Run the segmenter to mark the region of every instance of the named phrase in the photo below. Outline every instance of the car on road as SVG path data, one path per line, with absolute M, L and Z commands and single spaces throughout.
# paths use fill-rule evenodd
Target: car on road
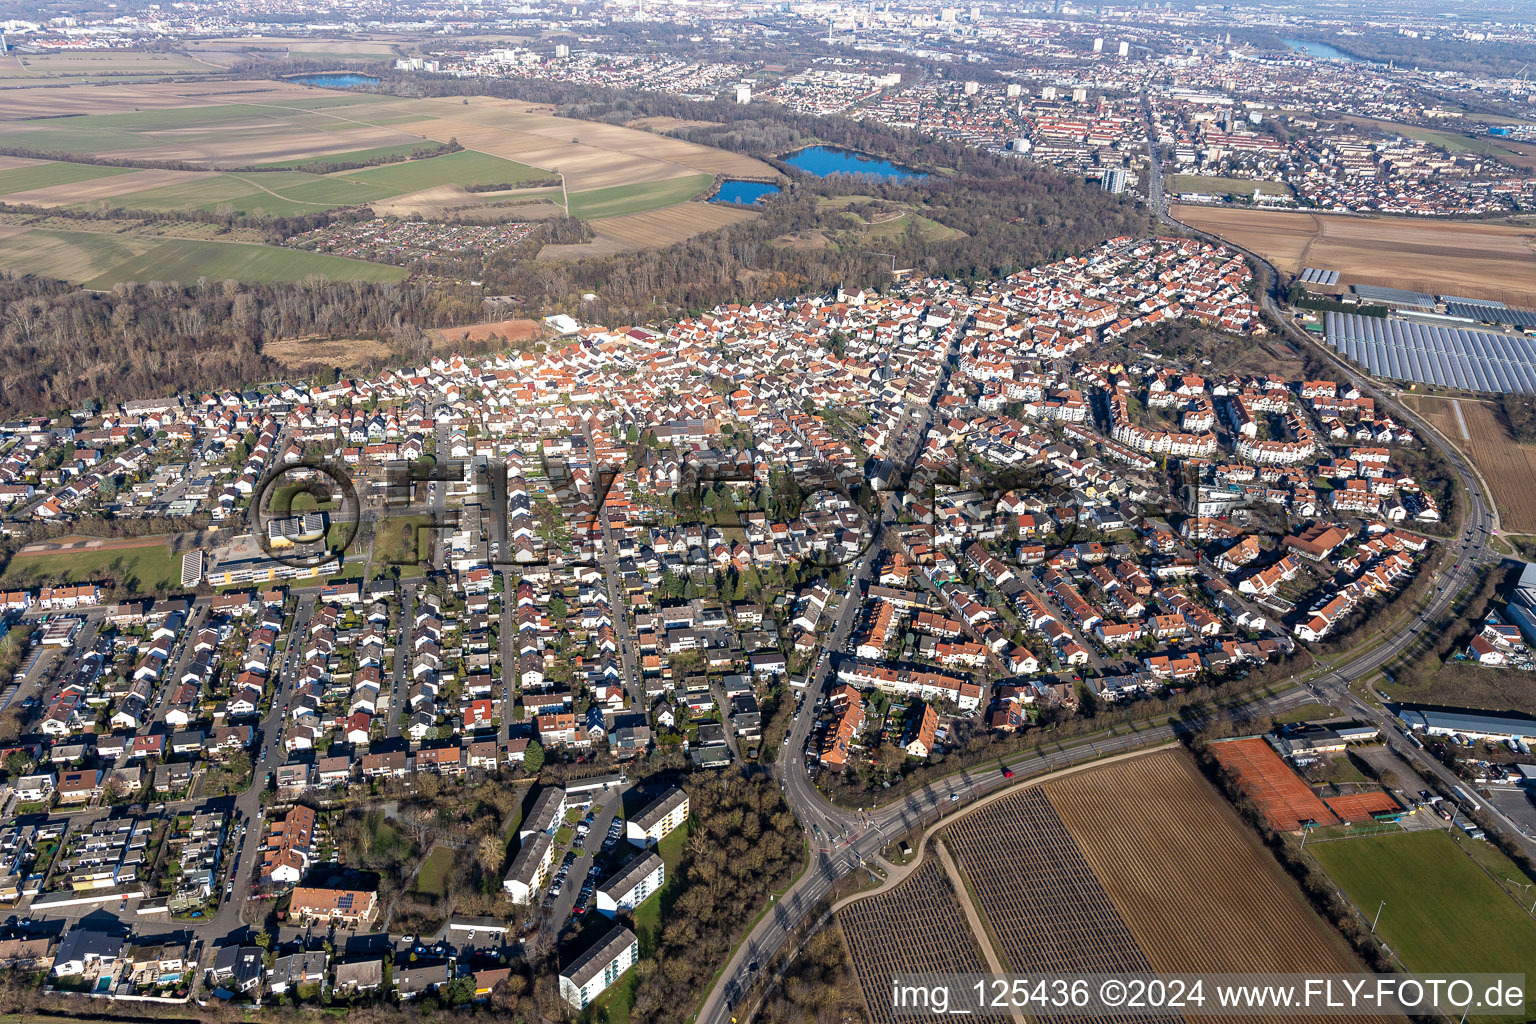
M 953 803 L 954 802 L 958 802 L 959 798 L 958 794 L 953 792 L 949 794 L 949 801 Z
M 1011 779 L 1014 777 L 1014 773 L 1012 769 L 1005 766 L 1002 770 L 1003 775 L 1005 779 Z

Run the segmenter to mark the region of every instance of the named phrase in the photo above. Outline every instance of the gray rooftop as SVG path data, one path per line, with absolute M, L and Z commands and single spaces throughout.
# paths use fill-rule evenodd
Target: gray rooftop
M 617 900 L 628 893 L 645 878 L 663 864 L 661 857 L 653 851 L 647 851 L 632 859 L 601 885 L 600 890 L 609 894 Z
M 687 793 L 678 787 L 672 786 L 644 808 L 630 820 L 640 828 L 648 830 L 687 800 Z
M 568 979 L 579 987 L 584 987 L 586 983 L 599 974 L 628 945 L 637 941 L 636 936 L 628 928 L 617 926 L 611 930 L 596 944 L 584 953 L 562 972 L 561 976 Z

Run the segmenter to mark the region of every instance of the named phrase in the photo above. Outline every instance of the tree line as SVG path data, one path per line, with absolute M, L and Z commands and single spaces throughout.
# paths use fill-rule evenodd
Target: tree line
M 265 344 L 284 338 L 377 338 L 385 341 L 395 362 L 417 361 L 429 354 L 431 344 L 423 329 L 480 320 L 482 308 L 480 290 L 442 281 L 383 284 L 313 280 L 299 283 L 241 285 L 229 282 L 122 284 L 110 292 L 92 293 L 56 280 L 0 276 L 0 415 L 59 410 L 97 399 L 108 403 L 272 379 L 282 374 L 282 368 L 262 352 Z

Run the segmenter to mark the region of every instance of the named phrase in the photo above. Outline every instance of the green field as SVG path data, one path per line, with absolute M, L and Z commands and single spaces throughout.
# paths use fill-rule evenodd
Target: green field
M 177 281 L 190 284 L 205 276 L 213 280 L 232 279 L 257 282 L 284 281 L 301 281 L 313 276 L 332 280 L 397 281 L 407 275 L 404 268 L 291 249 L 249 244 L 173 239 L 162 243 L 139 256 L 131 258 L 84 283 L 89 288 L 106 289 L 121 281 Z
M 633 913 L 634 929 L 641 938 L 642 950 L 655 947 L 654 937 L 659 924 L 662 905 L 669 890 L 673 890 L 678 883 L 677 870 L 685 848 L 690 822 L 685 820 L 684 824 L 668 835 L 657 844 L 657 852 L 661 857 L 665 866 L 665 879 L 661 890 L 636 907 Z
M 1272 716 L 1272 721 L 1276 724 L 1292 724 L 1315 720 L 1322 720 L 1336 717 L 1339 713 L 1338 709 L 1330 705 L 1319 703 L 1309 703 Z
M 125 209 L 158 212 L 233 210 L 240 213 L 288 216 L 371 202 L 442 185 L 500 184 L 547 177 L 547 173 L 526 165 L 468 150 L 430 158 L 319 175 L 297 170 L 233 171 L 211 176 L 189 173 L 186 180 L 94 201 Z
M 702 173 L 650 182 L 644 182 L 570 194 L 569 216 L 582 219 L 598 219 L 654 210 L 684 202 L 700 194 L 713 183 L 713 175 Z
M 1171 177 L 1165 189 L 1172 193 L 1196 192 L 1251 196 L 1256 188 L 1264 195 L 1289 196 L 1293 194 L 1289 186 L 1277 181 L 1261 181 L 1196 175 L 1176 174 Z
M 0 575 L 0 586 L 13 587 L 115 581 L 130 591 L 147 591 L 162 587 L 175 590 L 180 584 L 181 556 L 171 551 L 167 543 L 111 550 L 76 551 L 14 556 Z
M 403 160 L 409 158 L 412 153 L 421 149 L 428 149 L 434 144 L 429 141 L 399 144 L 398 145 L 335 153 L 256 165 L 262 170 L 302 170 L 308 166 L 327 163 L 367 162 L 372 160 L 389 159 Z
M 0 271 L 57 278 L 104 290 L 121 281 L 178 281 L 191 284 L 201 277 L 255 281 L 300 281 L 313 276 L 335 280 L 394 281 L 405 277 L 405 268 L 292 249 L 248 243 L 176 238 L 127 231 L 115 233 L 32 228 L 7 237 L 0 247 Z
M 435 846 L 423 862 L 412 887 L 414 892 L 435 896 L 446 896 L 448 875 L 456 860 L 455 852 L 451 847 Z
M 1410 971 L 1523 973 L 1536 977 L 1536 920 L 1463 852 L 1445 832 L 1437 829 L 1310 844 L 1306 849 L 1369 918 L 1384 899 L 1377 931 Z
M 55 161 L 51 162 L 0 170 L 0 195 L 130 173 L 133 169 Z

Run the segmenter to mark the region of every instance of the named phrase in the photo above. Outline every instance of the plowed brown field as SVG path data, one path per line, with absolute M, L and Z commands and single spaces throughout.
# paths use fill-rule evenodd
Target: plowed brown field
M 1485 402 L 1467 399 L 1450 400 L 1424 396 L 1410 396 L 1409 401 L 1455 445 L 1475 463 L 1492 490 L 1500 515 L 1500 526 L 1507 532 L 1536 535 L 1536 446 L 1518 444 L 1500 420 L 1493 406 Z
M 1281 271 L 1293 274 L 1308 266 L 1340 271 L 1343 284 L 1364 283 L 1506 301 L 1513 305 L 1528 306 L 1536 294 L 1536 260 L 1532 245 L 1536 231 L 1529 227 L 1478 222 L 1401 217 L 1358 217 L 1310 213 L 1177 205 L 1173 216 L 1193 227 L 1216 234 L 1267 258 Z
M 1121 763 L 1110 769 L 1081 773 L 1042 787 L 1156 970 L 1225 973 L 1256 971 L 1287 973 L 1350 972 L 1363 969 L 1336 934 L 1304 901 L 1300 892 L 1230 806 L 1202 776 L 1187 753 L 1174 749 Z

